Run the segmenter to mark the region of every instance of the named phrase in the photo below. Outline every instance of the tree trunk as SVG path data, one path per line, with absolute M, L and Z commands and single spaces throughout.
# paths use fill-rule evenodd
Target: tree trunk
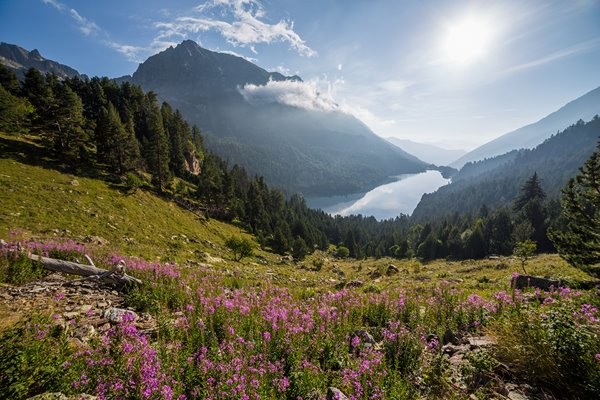
M 51 271 L 87 277 L 91 279 L 94 277 L 103 282 L 124 285 L 132 285 L 141 284 L 142 281 L 125 273 L 123 269 L 116 268 L 112 270 L 107 270 L 96 267 L 92 265 L 86 265 L 68 261 L 39 256 L 34 254 L 29 254 L 27 257 L 35 261 L 39 261 L 43 267 Z

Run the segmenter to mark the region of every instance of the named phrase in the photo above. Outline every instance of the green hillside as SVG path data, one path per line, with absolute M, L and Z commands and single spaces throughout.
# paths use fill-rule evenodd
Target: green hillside
M 181 208 L 176 204 L 143 190 L 128 191 L 125 185 L 60 172 L 56 170 L 44 168 L 44 149 L 26 138 L 0 134 L 0 202 L 2 209 L 0 216 L 0 238 L 8 239 L 13 229 L 22 229 L 20 236 L 33 236 L 37 238 L 53 238 L 59 236 L 84 239 L 95 236 L 108 241 L 107 246 L 131 255 L 137 255 L 152 259 L 159 258 L 164 261 L 189 259 L 201 252 L 222 252 L 223 241 L 230 236 L 242 234 L 240 229 L 213 219 L 207 220 Z

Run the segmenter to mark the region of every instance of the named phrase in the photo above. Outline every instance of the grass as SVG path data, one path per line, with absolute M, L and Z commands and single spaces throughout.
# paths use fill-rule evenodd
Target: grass
M 88 351 L 80 352 L 69 346 L 66 333 L 55 330 L 49 314 L 16 321 L 0 308 L 0 397 L 26 398 L 49 389 L 73 393 L 91 393 L 108 398 L 245 398 L 306 398 L 335 385 L 353 399 L 382 398 L 465 398 L 476 394 L 483 399 L 493 394 L 499 379 L 493 371 L 500 362 L 514 372 L 513 378 L 544 387 L 561 396 L 589 398 L 600 394 L 600 345 L 599 300 L 594 291 L 541 293 L 509 291 L 511 273 L 520 271 L 520 260 L 509 258 L 454 262 L 438 260 L 423 265 L 416 260 L 374 259 L 337 259 L 332 252 L 317 251 L 300 263 L 291 262 L 258 247 L 253 237 L 234 225 L 204 219 L 146 190 L 127 191 L 122 183 L 64 173 L 31 139 L 0 134 L 0 238 L 10 241 L 43 242 L 52 254 L 81 258 L 81 250 L 91 253 L 99 266 L 108 266 L 116 256 L 127 260 L 128 272 L 141 278 L 146 284 L 127 294 L 127 305 L 151 314 L 160 322 L 155 336 L 146 336 L 127 321 L 94 338 Z M 450 367 L 438 342 L 448 330 L 465 335 L 489 334 L 499 341 L 494 352 L 468 354 L 462 373 L 463 387 L 452 382 Z M 526 263 L 529 274 L 557 278 L 574 284 L 591 278 L 554 255 L 539 255 Z M 39 276 L 34 264 L 6 252 L 0 259 L 0 281 L 16 284 Z M 224 242 L 233 235 L 251 240 L 257 248 L 252 256 L 236 261 Z M 91 236 L 102 238 L 109 243 L 77 245 Z M 373 346 L 355 332 L 367 330 L 377 343 Z M 360 281 L 357 287 L 342 289 L 345 282 Z M 390 263 L 399 271 L 388 274 Z

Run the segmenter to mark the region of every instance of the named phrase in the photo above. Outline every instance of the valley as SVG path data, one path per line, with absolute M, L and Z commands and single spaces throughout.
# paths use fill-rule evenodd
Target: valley
M 213 0 L 75 2 L 71 0 L 24 0 L 0 5 L 0 399 L 23 400 L 414 400 L 572 400 L 600 398 L 600 86 L 596 67 L 600 62 L 600 3 L 593 1 L 396 2 Z

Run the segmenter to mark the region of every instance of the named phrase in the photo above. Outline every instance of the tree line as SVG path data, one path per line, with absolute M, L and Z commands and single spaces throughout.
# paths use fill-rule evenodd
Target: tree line
M 413 220 L 405 215 L 382 221 L 360 215 L 346 216 L 332 216 L 320 210 L 309 209 L 301 195 L 285 196 L 282 191 L 269 186 L 262 177 L 250 176 L 241 165 L 229 166 L 222 158 L 205 150 L 200 129 L 187 123 L 179 112 L 165 102 L 159 105 L 157 95 L 125 82 L 121 84 L 107 78 L 82 79 L 77 77 L 60 80 L 54 75 L 43 75 L 35 69 L 29 69 L 22 83 L 6 68 L 0 66 L 0 129 L 8 132 L 34 135 L 64 163 L 75 172 L 85 169 L 120 177 L 127 181 L 144 180 L 144 176 L 152 176 L 148 183 L 158 194 L 176 197 L 205 211 L 209 216 L 230 222 L 236 221 L 256 236 L 260 244 L 279 254 L 290 254 L 300 260 L 317 249 L 328 250 L 335 245 L 337 256 L 358 258 L 390 256 L 400 258 L 416 257 L 424 261 L 440 258 L 454 259 L 481 258 L 494 254 L 511 255 L 516 244 L 528 240 L 536 241 L 538 252 L 554 251 L 554 244 L 548 237 L 549 229 L 557 231 L 567 226 L 567 221 L 560 219 L 561 207 L 557 197 L 547 198 L 541 184 L 542 178 L 535 173 L 522 184 L 519 194 L 512 205 L 491 209 L 483 204 L 477 213 L 454 214 L 450 217 Z M 189 188 L 184 191 L 176 189 L 178 184 Z

